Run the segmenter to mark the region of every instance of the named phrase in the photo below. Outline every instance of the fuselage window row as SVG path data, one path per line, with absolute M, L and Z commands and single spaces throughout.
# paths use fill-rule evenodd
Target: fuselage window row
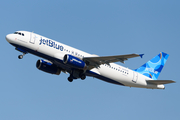
M 78 54 L 77 52 L 74 54 L 80 57 L 83 58 L 85 56 Z M 64 49 L 65 52 L 69 52 L 69 53 L 73 54 L 75 53 L 73 52 L 72 52 L 66 49 Z
M 123 73 L 128 74 L 128 72 L 125 72 L 117 68 L 113 67 L 110 66 L 105 64 L 105 66 L 113 69 Z

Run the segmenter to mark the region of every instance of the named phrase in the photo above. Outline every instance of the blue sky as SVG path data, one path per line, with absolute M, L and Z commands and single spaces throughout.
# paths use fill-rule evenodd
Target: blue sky
M 25 0 L 3 0 L 0 5 L 0 28 L 1 48 L 0 52 L 1 56 L 0 103 L 0 120 L 60 120 L 58 119 L 66 120 L 93 120 L 116 120 L 121 119 L 125 120 L 136 119 L 157 120 L 162 119 L 167 120 L 171 119 L 176 120 L 180 119 L 180 95 L 179 76 L 179 61 L 180 17 L 180 2 L 177 0 L 166 1 L 168 0 L 130 0 L 126 1 L 114 0 L 109 1 L 99 0 L 93 0 L 89 1 L 79 0 L 76 1 L 72 0 L 67 1 L 57 0 L 53 0 L 49 1 L 45 0 Z M 110 55 L 117 55 L 134 53 L 145 54 L 143 59 L 137 58 L 129 59 L 125 64 L 117 63 L 132 69 L 136 69 L 155 56 L 160 52 L 165 52 L 170 55 L 164 68 L 158 79 L 167 80 L 174 80 L 178 83 L 166 85 L 166 90 L 155 90 L 125 87 L 111 84 L 95 79 L 88 77 L 85 81 L 77 80 L 70 83 L 66 80 L 69 75 L 63 73 L 59 76 L 48 74 L 35 68 L 36 61 L 41 58 L 28 54 L 21 60 L 18 59 L 19 52 L 5 40 L 5 36 L 18 30 L 34 31 L 34 32 L 52 39 L 79 49 L 92 54 L 96 54 L 101 56 Z

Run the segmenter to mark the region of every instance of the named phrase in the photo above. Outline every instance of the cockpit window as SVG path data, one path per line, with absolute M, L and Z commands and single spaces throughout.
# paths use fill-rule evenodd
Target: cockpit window
M 14 34 L 18 34 L 24 36 L 24 33 L 18 32 L 14 32 Z

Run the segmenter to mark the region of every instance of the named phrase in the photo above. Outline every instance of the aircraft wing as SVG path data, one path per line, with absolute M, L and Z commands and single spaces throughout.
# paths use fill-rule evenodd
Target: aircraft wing
M 171 80 L 146 80 L 147 83 L 154 84 L 158 85 L 163 84 L 175 83 L 175 81 Z
M 124 61 L 129 59 L 130 58 L 139 57 L 140 55 L 141 59 L 144 54 L 128 54 L 126 55 L 122 55 L 110 56 L 106 56 L 98 57 L 100 56 L 94 57 L 87 57 L 83 58 L 83 62 L 84 60 L 87 65 L 88 63 L 88 67 L 89 65 L 91 69 L 95 67 L 97 67 L 95 68 L 99 67 L 99 65 L 104 64 L 108 64 L 109 66 L 109 63 L 117 62 L 121 62 L 124 63 Z

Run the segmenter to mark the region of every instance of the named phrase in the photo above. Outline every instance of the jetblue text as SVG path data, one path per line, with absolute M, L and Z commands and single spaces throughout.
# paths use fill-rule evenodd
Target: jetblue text
M 59 50 L 63 51 L 63 46 L 62 46 L 51 40 L 46 39 L 48 40 L 45 39 L 42 39 L 41 37 L 39 45 L 43 44 L 48 46 L 51 47 L 55 48 Z

